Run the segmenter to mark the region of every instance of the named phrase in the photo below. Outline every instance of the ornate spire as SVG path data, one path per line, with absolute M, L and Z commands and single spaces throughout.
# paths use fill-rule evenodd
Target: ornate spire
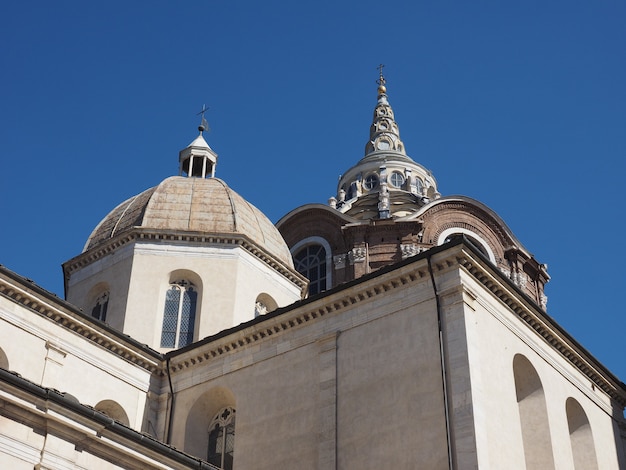
M 339 211 L 359 219 L 383 219 L 404 217 L 418 210 L 431 199 L 439 197 L 435 179 L 431 172 L 407 155 L 403 143 L 400 138 L 399 129 L 387 97 L 386 79 L 383 73 L 383 65 L 379 65 L 378 89 L 378 97 L 371 126 L 369 139 L 365 149 L 365 156 L 340 177 L 337 188 L 337 196 L 329 199 L 329 204 Z
M 386 91 L 386 82 L 382 70 L 384 66 L 382 64 L 378 66 L 379 72 L 379 77 L 377 81 L 378 87 L 378 100 L 377 105 L 374 111 L 373 120 L 370 130 L 370 137 L 365 149 L 365 155 L 375 152 L 397 152 L 406 155 L 403 143 L 400 138 L 398 125 L 395 121 L 393 111 L 387 97 Z

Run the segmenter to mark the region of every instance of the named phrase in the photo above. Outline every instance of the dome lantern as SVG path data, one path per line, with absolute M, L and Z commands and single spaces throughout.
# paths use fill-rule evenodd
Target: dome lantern
M 179 152 L 179 176 L 206 178 L 214 178 L 217 160 L 217 155 L 209 146 L 203 136 L 203 132 L 209 130 L 207 121 L 204 117 L 207 108 L 204 105 L 202 111 L 197 114 L 201 114 L 201 123 L 198 127 L 199 133 L 198 137 L 193 141 L 184 149 Z

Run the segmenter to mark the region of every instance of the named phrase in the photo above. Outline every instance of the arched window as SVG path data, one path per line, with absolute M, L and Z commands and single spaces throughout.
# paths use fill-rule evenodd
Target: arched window
M 482 253 L 494 264 L 496 264 L 496 257 L 489 245 L 484 239 L 477 234 L 467 229 L 459 227 L 453 227 L 445 230 L 440 234 L 437 241 L 437 245 L 441 245 L 463 235 Z
M 103 322 L 107 321 L 106 320 L 106 315 L 108 307 L 109 296 L 109 292 L 105 291 L 98 296 L 95 301 L 95 305 L 93 307 L 91 311 L 91 316 Z
M 418 195 L 422 195 L 423 193 L 423 189 L 424 187 L 421 179 L 417 178 L 416 177 L 415 182 L 416 190 Z
M 193 340 L 195 322 L 197 298 L 197 292 L 193 284 L 185 280 L 173 282 L 166 294 L 161 341 L 161 347 L 166 348 L 179 348 L 190 344 Z
M 540 378 L 535 369 L 528 359 L 520 354 L 516 354 L 513 361 L 513 366 L 516 394 L 518 404 L 526 469 L 547 470 L 555 468 L 547 410 L 546 402 L 543 388 Z
M 220 410 L 214 418 L 209 427 L 208 452 L 207 457 L 208 462 L 225 470 L 232 470 L 233 466 L 234 443 L 235 435 L 235 409 L 231 407 L 227 407 Z
M 592 432 L 588 418 L 584 410 L 577 400 L 571 397 L 566 400 L 566 412 L 574 463 L 574 469 L 579 470 L 579 469 L 592 470 L 597 469 L 598 467 Z
M 444 241 L 444 244 L 464 237 L 476 248 L 484 255 L 489 258 L 489 253 L 481 242 L 480 242 L 474 237 L 470 235 L 458 233 L 448 235 Z
M 220 421 L 218 417 L 222 415 L 225 409 L 231 408 L 233 411 L 237 409 L 235 396 L 231 390 L 227 388 L 219 386 L 210 388 L 197 397 L 190 406 L 186 406 L 185 409 L 187 416 L 183 433 L 174 433 L 172 444 L 180 448 L 183 448 L 185 452 L 205 458 L 208 456 L 209 450 L 208 441 L 210 433 Z M 217 441 L 213 449 L 218 449 Z
M 314 295 L 327 289 L 327 276 L 326 249 L 321 245 L 315 244 L 311 244 L 306 246 L 297 252 L 294 257 L 294 261 L 295 269 L 309 279 L 309 295 Z

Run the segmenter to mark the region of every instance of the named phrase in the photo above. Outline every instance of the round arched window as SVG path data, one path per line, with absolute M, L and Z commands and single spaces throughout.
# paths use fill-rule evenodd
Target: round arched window
M 403 174 L 397 171 L 395 171 L 391 173 L 390 178 L 390 183 L 393 187 L 397 188 L 401 188 L 405 181 Z
M 377 175 L 372 173 L 372 174 L 367 175 L 364 181 L 363 186 L 366 190 L 371 190 L 375 188 L 378 184 L 378 177 Z

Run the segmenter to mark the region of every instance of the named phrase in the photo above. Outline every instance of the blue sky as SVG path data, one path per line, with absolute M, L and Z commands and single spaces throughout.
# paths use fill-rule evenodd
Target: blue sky
M 384 62 L 389 95 L 408 154 L 435 174 L 442 195 L 464 194 L 479 200 L 495 210 L 539 261 L 549 264 L 548 312 L 588 350 L 622 380 L 626 380 L 625 346 L 626 313 L 621 295 L 626 289 L 626 255 L 618 236 L 626 231 L 623 188 L 626 148 L 626 5 L 623 1 L 339 1 L 295 2 L 273 1 L 221 1 L 47 2 L 37 1 L 0 3 L 1 115 L 0 127 L 2 226 L 0 233 L 0 263 L 63 296 L 62 263 L 79 253 L 94 226 L 117 204 L 177 172 L 178 152 L 196 137 L 197 112 L 206 103 L 211 130 L 206 139 L 219 156 L 216 174 L 275 221 L 295 207 L 310 202 L 324 202 L 335 193 L 338 175 L 362 158 L 376 97 L 377 65 Z

